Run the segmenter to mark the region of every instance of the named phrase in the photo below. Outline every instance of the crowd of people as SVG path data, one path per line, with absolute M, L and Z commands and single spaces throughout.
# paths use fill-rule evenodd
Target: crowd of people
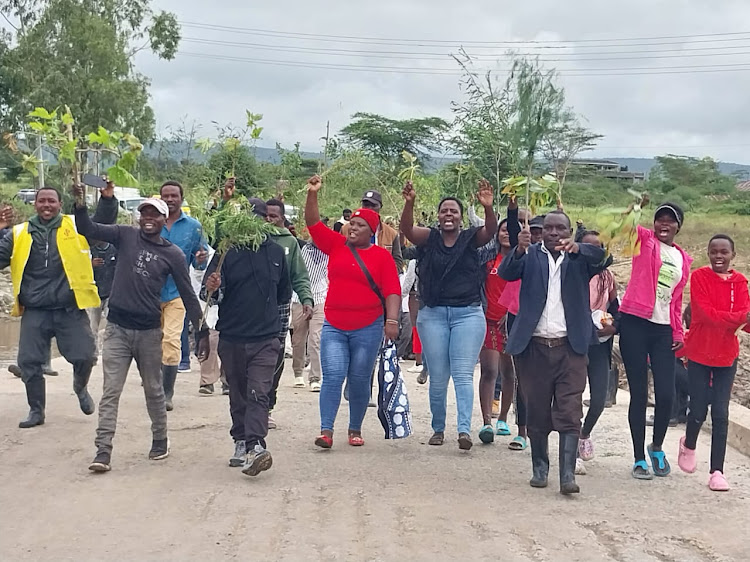
M 248 199 L 255 215 L 276 228 L 257 248 L 231 247 L 221 257 L 211 245 L 218 233 L 204 233 L 200 223 L 183 210 L 184 188 L 176 181 L 165 182 L 158 196 L 142 201 L 138 226 L 116 225 L 117 203 L 111 182 L 101 193 L 94 216 L 89 216 L 82 186 L 73 186 L 76 202 L 71 214 L 62 213 L 62 194 L 53 187 L 40 188 L 34 201 L 35 217 L 14 226 L 3 208 L 0 218 L 8 227 L 0 242 L 0 267 L 10 266 L 14 301 L 13 314 L 22 317 L 17 370 L 25 385 L 30 414 L 18 426 L 27 429 L 46 423 L 45 375 L 53 336 L 60 352 L 73 366 L 73 388 L 83 414 L 92 415 L 96 408 L 87 388 L 93 366 L 102 358 L 103 382 L 92 472 L 110 471 L 120 397 L 133 359 L 141 377 L 152 433 L 151 460 L 169 456 L 168 414 L 175 406 L 175 382 L 180 371 L 189 370 L 190 324 L 200 368 L 199 394 L 214 394 L 217 382 L 229 397 L 233 450 L 228 462 L 252 477 L 272 467 L 273 459 L 265 441 L 276 424 L 273 415 L 290 339 L 294 386 L 319 393 L 320 431 L 314 444 L 330 450 L 342 394 L 349 404 L 348 445 L 363 447 L 362 423 L 372 402 L 378 357 L 387 342 L 396 342 L 399 356 L 417 358 L 418 384 L 428 383 L 433 447 L 445 444 L 448 388 L 452 379 L 457 407 L 456 428 L 458 448 L 471 450 L 476 365 L 482 424 L 477 436 L 484 445 L 513 434 L 507 420 L 514 404 L 518 433 L 507 442 L 513 451 L 531 450 L 531 487 L 548 486 L 550 433 L 559 434 L 559 483 L 561 494 L 579 493 L 577 478 L 595 454 L 592 434 L 613 392 L 612 357 L 616 334 L 631 396 L 628 414 L 634 457 L 632 476 L 641 481 L 670 475 L 671 467 L 662 446 L 677 409 L 686 421 L 685 435 L 680 439 L 678 467 L 689 474 L 697 470 L 697 436 L 711 406 L 712 424 L 709 488 L 720 492 L 730 489 L 724 472 L 729 402 L 739 354 L 738 334 L 750 321 L 748 279 L 730 267 L 736 251 L 731 237 L 718 233 L 707 243 L 708 265 L 691 272 L 692 259 L 675 241 L 686 220 L 682 208 L 670 202 L 656 207 L 652 227 L 637 226 L 638 251 L 622 298 L 598 233 L 577 222 L 577 229 L 561 208 L 533 217 L 510 196 L 505 217 L 498 222 L 492 185 L 482 180 L 476 198 L 485 213 L 483 219 L 454 196 L 440 200 L 435 225 L 415 224 L 416 190 L 410 181 L 403 188 L 404 207 L 396 229 L 381 218 L 382 195 L 374 189 L 364 193 L 358 210 L 346 209 L 330 229 L 321 218 L 317 199 L 324 182 L 316 175 L 308 181 L 304 219 L 309 241 L 297 237 L 282 199 Z M 655 402 L 652 440 L 646 445 L 649 376 L 653 379 Z M 684 405 L 678 406 L 678 367 L 685 364 Z M 239 196 L 231 177 L 224 186 L 222 205 Z M 690 283 L 689 308 L 683 315 L 683 292 Z M 584 419 L 582 398 L 588 382 L 590 397 Z

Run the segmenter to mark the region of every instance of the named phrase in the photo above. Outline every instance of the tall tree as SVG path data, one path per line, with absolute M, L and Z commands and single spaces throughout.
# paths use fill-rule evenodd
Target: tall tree
M 81 133 L 95 132 L 100 125 L 106 128 L 132 132 L 144 140 L 151 140 L 154 128 L 154 115 L 148 104 L 148 79 L 135 70 L 133 60 L 135 53 L 147 49 L 167 60 L 174 58 L 180 37 L 176 16 L 166 12 L 154 13 L 150 7 L 150 0 L 0 0 L 0 10 L 13 28 L 10 37 L 0 41 L 0 66 L 5 76 L 0 81 L 0 127 L 10 130 L 18 130 L 27 114 L 35 107 L 54 107 L 68 105 L 76 116 Z
M 341 140 L 345 145 L 362 150 L 378 159 L 389 172 L 395 172 L 400 164 L 402 151 L 407 151 L 422 160 L 429 159 L 429 153 L 439 151 L 443 146 L 444 138 L 450 127 L 446 121 L 438 117 L 419 118 L 403 120 L 396 120 L 375 114 L 358 112 L 352 116 L 353 121 L 340 131 Z

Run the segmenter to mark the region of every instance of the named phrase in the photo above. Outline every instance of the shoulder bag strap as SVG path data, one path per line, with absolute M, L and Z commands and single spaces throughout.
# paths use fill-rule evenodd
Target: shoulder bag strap
M 361 257 L 355 248 L 349 244 L 347 245 L 365 276 L 371 288 L 375 293 L 378 297 L 385 313 L 386 309 L 386 302 L 384 297 L 379 289 Z

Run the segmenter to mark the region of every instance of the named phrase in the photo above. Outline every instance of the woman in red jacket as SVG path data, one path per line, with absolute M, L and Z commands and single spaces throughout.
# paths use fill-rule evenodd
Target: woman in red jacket
M 380 216 L 372 209 L 359 209 L 352 214 L 347 237 L 326 227 L 320 220 L 317 193 L 321 187 L 321 177 L 315 176 L 308 181 L 305 217 L 309 232 L 316 246 L 329 257 L 328 271 L 329 287 L 325 304 L 325 320 L 321 336 L 321 353 L 322 379 L 319 402 L 321 421 L 321 435 L 314 441 L 317 446 L 328 449 L 333 445 L 333 427 L 340 403 L 343 383 L 348 380 L 350 417 L 348 435 L 348 443 L 353 446 L 363 446 L 361 427 L 368 405 L 371 388 L 371 374 L 385 333 L 386 338 L 394 341 L 398 338 L 401 297 L 401 288 L 395 263 L 389 251 L 374 244 L 374 236 L 380 224 Z
M 689 396 L 689 410 L 685 436 L 680 439 L 678 463 L 682 470 L 689 473 L 695 472 L 697 464 L 695 449 L 699 432 L 706 416 L 710 396 L 712 421 L 712 432 L 709 489 L 716 491 L 727 491 L 729 486 L 723 474 L 727 437 L 729 400 L 736 371 L 739 352 L 739 343 L 736 333 L 750 322 L 750 297 L 748 293 L 748 281 L 742 274 L 730 269 L 730 265 L 735 256 L 734 242 L 728 235 L 717 234 L 710 241 L 708 247 L 709 266 L 697 269 L 691 276 L 690 301 L 692 316 L 691 326 L 685 342 L 685 349 L 688 360 Z

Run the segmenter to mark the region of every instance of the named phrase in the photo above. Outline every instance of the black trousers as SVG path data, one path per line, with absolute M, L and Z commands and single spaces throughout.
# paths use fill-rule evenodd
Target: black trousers
M 229 387 L 230 411 L 232 422 L 230 434 L 235 441 L 245 441 L 248 451 L 258 444 L 266 448 L 265 438 L 268 432 L 268 397 L 273 383 L 274 369 L 278 356 L 280 343 L 277 337 L 259 342 L 243 344 L 230 343 L 220 337 L 218 351 Z
M 645 460 L 646 409 L 648 398 L 648 371 L 649 359 L 654 382 L 655 402 L 653 438 L 653 445 L 662 446 L 671 416 L 675 390 L 675 357 L 672 348 L 672 326 L 656 324 L 644 319 L 628 314 L 622 314 L 620 328 L 620 348 L 629 386 L 631 397 L 628 414 L 635 461 Z
M 533 338 L 525 351 L 516 357 L 516 363 L 519 367 L 519 384 L 526 406 L 528 434 L 531 439 L 547 436 L 552 431 L 579 434 L 581 428 L 582 408 L 582 396 L 586 383 L 586 355 L 579 355 L 573 352 L 568 343 L 551 347 Z
M 689 395 L 689 381 L 688 370 L 681 359 L 675 358 L 675 394 L 672 411 L 672 419 L 675 419 L 682 423 L 686 421 Z
M 282 338 L 279 338 L 280 346 L 278 351 L 274 368 L 272 385 L 268 393 L 268 410 L 270 411 L 274 409 L 277 401 L 277 394 L 280 381 L 284 369 L 285 359 L 285 343 L 286 337 Z
M 75 392 L 79 392 L 87 386 L 95 358 L 95 345 L 88 315 L 85 310 L 73 309 L 40 309 L 26 308 L 21 320 L 18 356 L 18 365 L 22 373 L 22 379 L 26 385 L 30 408 L 35 406 L 30 401 L 38 402 L 39 398 L 31 398 L 40 394 L 44 408 L 44 387 L 43 368 L 49 359 L 52 337 L 56 338 L 59 351 L 68 362 L 72 364 L 74 369 L 73 386 Z
M 708 404 L 711 403 L 712 430 L 710 472 L 723 471 L 726 448 L 728 427 L 729 407 L 732 385 L 736 374 L 737 362 L 729 367 L 710 367 L 691 361 L 688 365 L 689 391 L 689 409 L 685 443 L 687 448 L 696 449 L 698 435 L 707 415 Z
M 609 384 L 610 369 L 611 365 L 612 337 L 606 341 L 589 347 L 587 372 L 590 391 L 590 404 L 580 434 L 589 438 L 594 427 L 604 410 Z

